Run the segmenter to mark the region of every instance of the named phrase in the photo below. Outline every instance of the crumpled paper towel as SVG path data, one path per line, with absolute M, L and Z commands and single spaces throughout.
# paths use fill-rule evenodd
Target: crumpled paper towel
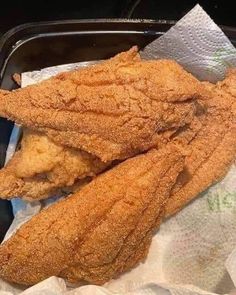
M 149 294 L 168 295 L 192 295 L 229 294 L 236 284 L 236 168 L 233 164 L 225 179 L 209 189 L 175 216 L 164 222 L 153 239 L 147 260 L 136 268 L 117 279 L 110 282 L 101 287 L 91 285 L 71 289 L 66 286 L 64 280 L 54 277 L 48 279 L 26 290 L 19 286 L 0 281 L 0 295 L 20 294 L 23 290 L 23 295 L 34 295 L 38 294 L 53 295 L 65 294 L 70 295 L 105 295 L 122 294 L 129 295 L 134 294 L 145 295 Z M 227 38 L 202 9 L 198 4 L 181 20 L 164 35 L 147 46 L 141 54 L 146 58 L 173 58 L 182 64 L 191 72 L 201 78 L 215 81 L 223 77 L 226 67 L 236 65 L 236 50 Z M 17 199 L 14 204 L 16 214 L 12 225 L 6 235 L 6 239 L 24 222 L 40 211 L 43 206 L 51 204 L 40 202 L 28 205 Z M 23 86 L 38 82 L 62 70 L 68 70 L 80 66 L 81 64 L 61 66 L 23 74 L 22 79 Z M 13 139 L 10 145 L 9 157 L 15 148 Z M 17 138 L 19 129 L 15 129 L 12 136 Z
M 185 69 L 192 73 L 201 80 L 207 80 L 213 82 L 224 78 L 225 70 L 230 66 L 236 66 L 236 50 L 223 32 L 212 20 L 200 6 L 196 5 L 194 8 L 172 27 L 169 31 L 146 47 L 142 55 L 143 58 L 151 59 L 160 58 L 171 58 L 176 60 L 183 65 Z

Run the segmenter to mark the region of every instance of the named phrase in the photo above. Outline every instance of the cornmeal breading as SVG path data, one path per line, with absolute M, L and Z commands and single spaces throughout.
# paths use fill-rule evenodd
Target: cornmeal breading
M 53 275 L 65 278 L 72 282 L 85 281 L 92 283 L 101 284 L 129 269 L 145 258 L 147 253 L 154 230 L 160 225 L 163 208 L 178 175 L 183 168 L 184 157 L 171 145 L 162 150 L 153 150 L 145 154 L 129 159 L 97 177 L 91 182 L 85 186 L 77 193 L 52 205 L 35 216 L 18 230 L 16 234 L 3 244 L 0 248 L 0 277 L 13 282 L 28 285 L 34 284 Z
M 135 46 L 130 51 L 121 54 L 103 63 L 86 68 L 60 74 L 43 82 L 10 92 L 1 92 L 0 99 L 0 115 L 30 128 L 41 130 L 57 143 L 83 150 L 95 155 L 105 161 L 127 158 L 158 145 L 159 137 L 164 131 L 184 126 L 192 121 L 195 111 L 195 102 L 202 84 L 173 60 L 153 60 L 149 61 L 141 60 Z
M 39 132 L 28 130 L 24 130 L 23 139 L 21 145 L 21 149 L 17 151 L 6 167 L 0 170 L 0 192 L 1 198 L 5 198 L 9 199 L 18 196 L 31 201 L 47 198 L 56 194 L 60 194 L 63 189 L 70 188 L 79 180 L 89 177 L 93 177 L 108 167 L 110 163 L 105 163 L 103 162 L 95 156 L 91 155 L 86 152 L 72 148 L 62 146 L 54 143 L 46 136 Z

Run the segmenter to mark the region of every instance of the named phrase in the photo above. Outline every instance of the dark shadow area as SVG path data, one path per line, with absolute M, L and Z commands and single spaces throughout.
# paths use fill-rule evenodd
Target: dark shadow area
M 187 13 L 190 9 L 194 7 L 197 3 L 201 5 L 216 23 L 221 25 L 236 26 L 235 9 L 236 5 L 235 1 L 230 1 L 208 0 L 210 1 L 202 0 L 196 1 L 188 0 L 184 0 L 180 1 L 176 0 L 172 1 L 145 0 L 144 0 L 138 1 L 130 1 L 128 4 L 129 10 L 125 11 L 126 15 L 130 13 L 129 17 L 136 18 L 161 19 L 174 20 L 178 20 Z M 133 9 L 134 5 L 136 7 Z
M 6 232 L 12 221 L 13 216 L 12 214 L 12 210 L 11 203 L 8 201 L 4 200 L 0 200 L 0 242 L 1 242 Z M 8 122 L 4 119 L 0 118 L 0 168 L 4 165 L 6 149 L 8 144 L 9 138 L 13 124 Z
M 97 1 L 89 0 L 67 1 L 61 2 L 52 0 L 48 1 L 40 0 L 42 1 L 20 1 L 12 0 L 4 3 L 4 8 L 0 12 L 0 32 L 3 32 L 17 25 L 24 23 L 36 21 L 63 20 L 61 19 L 75 19 L 98 18 L 119 18 L 126 4 L 126 0 L 111 1 L 107 0 L 101 0 Z
M 9 227 L 12 221 L 13 217 L 11 204 L 9 201 L 1 200 L 0 201 L 0 242 L 1 242 L 5 235 L 5 234 Z
M 231 279 L 229 274 L 227 273 L 225 273 L 221 280 L 216 287 L 214 291 L 215 293 L 220 294 L 226 294 L 230 293 L 231 295 L 230 291 L 231 292 L 234 288 L 235 290 L 234 285 Z
M 11 1 L 5 1 L 4 6 L 0 12 L 0 33 L 6 32 L 9 29 L 20 24 L 35 21 L 42 21 L 68 19 L 104 18 L 110 18 L 129 17 L 136 18 L 159 19 L 178 20 L 196 4 L 199 3 L 210 15 L 218 24 L 236 26 L 235 9 L 235 1 L 203 0 L 196 1 L 188 0 L 179 1 L 179 0 L 168 1 L 156 0 L 113 0 L 115 1 L 105 0 L 96 1 L 94 0 L 82 0 L 72 1 L 70 0 L 62 2 L 53 0 L 49 1 L 42 0 L 40 1 L 19 1 L 13 0 Z

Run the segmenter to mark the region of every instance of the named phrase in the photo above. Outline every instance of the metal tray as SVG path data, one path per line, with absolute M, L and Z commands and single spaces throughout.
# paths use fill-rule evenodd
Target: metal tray
M 162 20 L 158 21 L 150 20 L 131 20 L 121 19 L 105 20 L 102 19 L 98 20 L 72 20 L 49 22 L 32 23 L 18 26 L 7 32 L 0 40 L 0 80 L 1 88 L 11 90 L 17 87 L 12 78 L 12 74 L 39 69 L 50 66 L 61 64 L 83 61 L 105 59 L 110 57 L 122 51 L 129 49 L 132 45 L 137 45 L 142 48 L 156 38 L 160 36 L 170 28 L 176 22 Z M 4 119 L 0 118 L 0 168 L 4 163 L 6 150 L 13 123 Z M 12 218 L 11 208 L 8 202 L 0 201 L 0 241 L 11 222 Z M 224 32 L 231 40 L 236 47 L 236 29 L 229 27 L 223 27 Z

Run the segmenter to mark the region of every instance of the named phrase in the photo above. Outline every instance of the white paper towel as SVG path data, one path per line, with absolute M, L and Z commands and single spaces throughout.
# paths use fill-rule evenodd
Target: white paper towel
M 212 20 L 200 6 L 196 5 L 194 8 L 172 27 L 169 31 L 146 47 L 142 55 L 143 58 L 171 58 L 176 60 L 197 77 L 203 80 L 207 80 L 214 82 L 224 77 L 225 71 L 229 66 L 236 66 L 236 50 L 229 40 L 222 31 Z
M 236 167 L 234 164 L 224 180 L 209 189 L 175 216 L 164 222 L 154 238 L 146 261 L 138 267 L 101 287 L 89 285 L 69 290 L 62 279 L 52 277 L 26 290 L 21 294 L 30 295 L 43 294 L 47 295 L 52 294 L 85 295 L 122 294 L 129 295 L 133 294 L 184 295 L 215 294 L 229 294 L 236 284 L 236 232 Z M 222 78 L 227 67 L 236 65 L 236 50 L 220 29 L 198 5 L 164 35 L 147 46 L 142 53 L 143 58 L 173 58 L 182 64 L 191 72 L 200 78 L 215 81 Z M 76 68 L 82 64 L 72 64 L 70 65 L 60 66 L 23 74 L 22 79 L 23 86 L 38 82 L 59 72 Z M 6 238 L 23 222 L 39 211 L 44 204 L 40 203 L 23 205 L 18 201 L 16 216 Z M 0 295 L 22 293 L 22 288 L 0 281 Z M 225 268 L 225 262 L 228 257 L 227 263 Z M 83 63 L 82 67 L 88 65 Z

